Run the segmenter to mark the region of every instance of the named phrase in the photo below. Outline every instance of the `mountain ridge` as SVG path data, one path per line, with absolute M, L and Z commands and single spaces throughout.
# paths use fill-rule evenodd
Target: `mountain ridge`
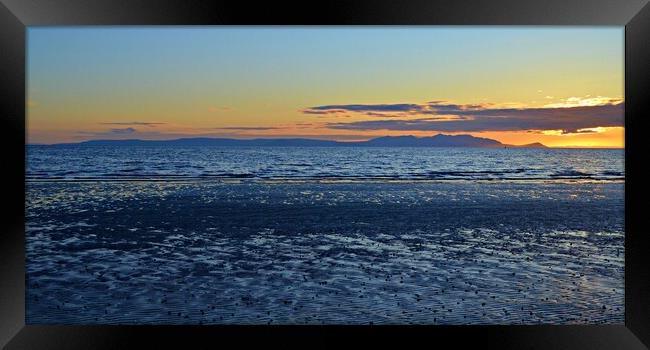
M 289 147 L 464 147 L 487 148 L 549 148 L 539 142 L 523 145 L 514 145 L 504 144 L 499 141 L 492 139 L 472 136 L 467 134 L 455 135 L 438 134 L 433 136 L 423 137 L 418 137 L 410 135 L 400 136 L 384 136 L 362 141 L 339 141 L 303 138 L 266 138 L 244 139 L 200 137 L 165 140 L 153 140 L 131 139 L 117 140 L 111 139 L 82 141 L 77 143 L 39 144 L 43 146 L 69 146 L 73 145 L 84 146 L 143 146 L 147 145 L 158 146 L 229 146 L 233 147 L 260 146 Z

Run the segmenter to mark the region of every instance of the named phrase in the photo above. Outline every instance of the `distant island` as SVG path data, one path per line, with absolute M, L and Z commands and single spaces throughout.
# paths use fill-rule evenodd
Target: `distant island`
M 72 145 L 85 146 L 210 146 L 249 147 L 271 146 L 276 147 L 464 147 L 487 148 L 548 148 L 540 143 L 534 143 L 523 145 L 508 145 L 492 139 L 476 137 L 469 135 L 451 135 L 439 134 L 431 137 L 399 136 L 385 136 L 363 141 L 346 142 L 338 141 L 301 138 L 281 138 L 267 139 L 263 138 L 249 139 L 215 138 L 204 137 L 190 138 L 182 138 L 170 140 L 142 140 L 138 139 L 116 140 L 92 140 L 75 143 L 52 144 L 48 146 L 68 146 Z

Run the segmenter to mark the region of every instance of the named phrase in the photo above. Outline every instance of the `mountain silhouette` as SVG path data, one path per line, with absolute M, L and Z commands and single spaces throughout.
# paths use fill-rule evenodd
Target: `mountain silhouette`
M 54 146 L 76 145 L 87 146 L 219 146 L 242 147 L 259 147 L 263 146 L 284 147 L 466 147 L 489 148 L 548 148 L 540 143 L 533 143 L 525 145 L 507 145 L 496 140 L 468 135 L 451 135 L 439 134 L 431 137 L 399 136 L 387 136 L 375 138 L 365 141 L 348 142 L 300 138 L 279 138 L 267 139 L 263 138 L 249 139 L 215 138 L 206 137 L 188 138 L 182 138 L 170 140 L 142 140 L 138 139 L 116 140 L 93 140 L 76 143 L 55 144 Z

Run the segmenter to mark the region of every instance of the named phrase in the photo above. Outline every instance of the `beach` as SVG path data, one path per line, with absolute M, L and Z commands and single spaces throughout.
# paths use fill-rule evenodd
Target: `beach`
M 27 324 L 554 324 L 624 324 L 624 182 L 498 181 L 358 181 L 354 182 L 140 181 L 34 181 L 27 184 L 26 204 L 27 276 Z

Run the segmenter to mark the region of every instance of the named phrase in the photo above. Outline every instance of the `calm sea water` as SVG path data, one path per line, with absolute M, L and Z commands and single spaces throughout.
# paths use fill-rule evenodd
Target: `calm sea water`
M 456 179 L 575 179 L 624 180 L 624 159 L 623 150 L 547 149 L 487 149 L 465 148 L 376 148 L 312 147 L 308 148 L 286 147 L 251 148 L 243 147 L 193 147 L 183 148 L 161 147 L 139 147 L 29 146 L 27 150 L 27 180 L 62 179 L 196 179 L 225 178 L 256 179 L 312 179 L 316 178 L 375 179 L 435 180 Z
M 243 148 L 49 147 L 34 146 L 27 149 L 26 238 L 26 323 L 31 324 L 562 324 L 622 324 L 624 320 L 624 169 L 622 150 L 357 148 Z

